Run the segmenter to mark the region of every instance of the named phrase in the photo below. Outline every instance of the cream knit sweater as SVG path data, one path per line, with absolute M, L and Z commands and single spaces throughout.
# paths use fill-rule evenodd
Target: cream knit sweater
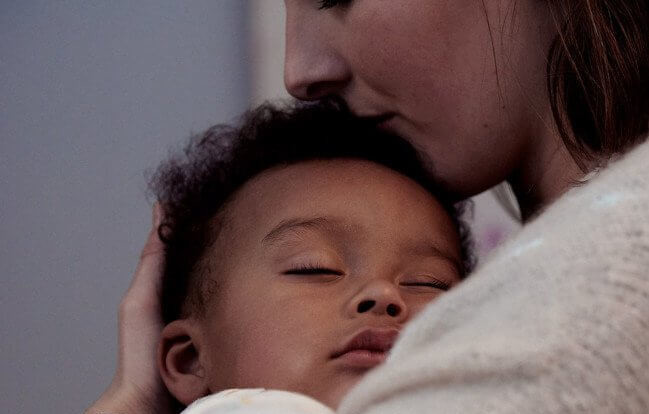
M 409 325 L 393 350 L 389 362 L 372 372 L 347 396 L 339 410 L 339 414 L 443 413 L 447 414 L 530 413 L 649 414 L 649 142 L 641 145 L 621 160 L 608 167 L 586 185 L 571 190 L 496 252 L 486 264 L 460 286 L 432 304 Z

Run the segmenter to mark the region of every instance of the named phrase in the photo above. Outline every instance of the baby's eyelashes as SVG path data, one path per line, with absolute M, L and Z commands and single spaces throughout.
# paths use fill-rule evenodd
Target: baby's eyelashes
M 436 290 L 447 291 L 451 289 L 451 285 L 447 283 L 440 280 L 434 279 L 423 281 L 405 281 L 400 283 L 401 286 L 428 289 L 432 289 Z
M 283 272 L 284 275 L 328 275 L 343 276 L 344 272 L 330 268 L 320 266 L 302 265 L 290 269 Z

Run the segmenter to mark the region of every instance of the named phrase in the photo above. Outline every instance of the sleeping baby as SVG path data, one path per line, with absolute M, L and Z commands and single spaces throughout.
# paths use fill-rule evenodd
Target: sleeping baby
M 160 167 L 151 185 L 166 213 L 158 230 L 165 247 L 166 266 L 164 273 L 161 311 L 165 322 L 158 353 L 159 370 L 167 389 L 188 413 L 326 413 L 336 408 L 349 390 L 370 370 L 385 361 L 403 326 L 427 304 L 462 280 L 471 268 L 467 230 L 460 220 L 460 211 L 437 186 L 416 152 L 406 141 L 375 128 L 370 121 L 353 117 L 341 104 L 325 103 L 280 108 L 268 104 L 246 114 L 238 127 L 217 126 L 192 139 L 183 156 L 171 159 Z

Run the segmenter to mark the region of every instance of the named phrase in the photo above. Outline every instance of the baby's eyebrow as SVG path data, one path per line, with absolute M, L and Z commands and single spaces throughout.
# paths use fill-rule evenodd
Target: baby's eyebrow
M 335 231 L 344 226 L 344 220 L 333 217 L 315 217 L 311 218 L 296 218 L 283 220 L 277 225 L 261 240 L 262 244 L 271 244 L 289 233 L 301 230 L 314 230 Z
M 445 260 L 451 264 L 459 274 L 463 267 L 460 261 L 445 249 L 438 247 L 438 244 L 431 240 L 422 240 L 420 241 L 410 241 L 402 245 L 403 250 L 413 255 L 423 257 L 436 257 Z

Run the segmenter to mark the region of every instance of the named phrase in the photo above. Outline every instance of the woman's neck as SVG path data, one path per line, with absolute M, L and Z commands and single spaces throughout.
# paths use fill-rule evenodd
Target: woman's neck
M 514 173 L 508 180 L 513 190 L 519 205 L 523 222 L 529 221 L 568 190 L 578 184 L 588 172 L 581 169 L 573 158 L 558 134 L 552 134 L 548 133 L 547 136 L 535 140 L 535 144 L 527 151 L 527 155 L 521 164 L 521 168 Z

